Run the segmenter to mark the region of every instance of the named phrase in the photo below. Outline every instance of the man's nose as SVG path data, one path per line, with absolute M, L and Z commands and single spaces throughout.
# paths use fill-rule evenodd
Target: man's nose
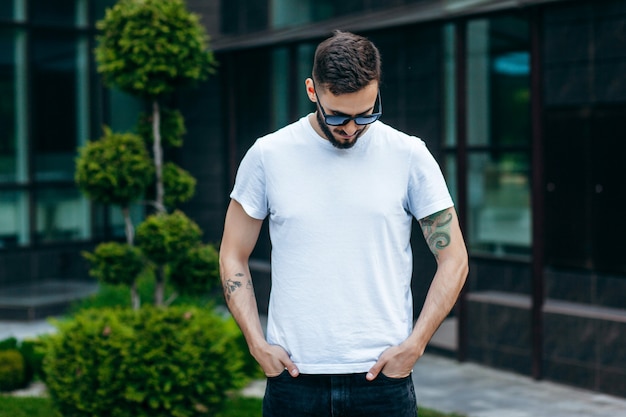
M 343 126 L 343 129 L 346 134 L 351 136 L 352 135 L 356 133 L 358 131 L 359 127 L 354 120 L 350 120 L 347 124 Z

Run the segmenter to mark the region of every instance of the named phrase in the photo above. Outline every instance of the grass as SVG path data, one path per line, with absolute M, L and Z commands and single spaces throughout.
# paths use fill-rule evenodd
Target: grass
M 59 417 L 52 410 L 52 405 L 50 399 L 46 398 L 32 397 L 18 397 L 4 396 L 0 395 L 0 417 Z M 261 417 L 262 400 L 257 398 L 238 397 L 234 397 L 226 403 L 225 409 L 215 417 Z M 447 414 L 428 409 L 420 408 L 419 413 L 419 417 L 463 417 L 457 414 Z
M 0 395 L 0 417 L 58 417 L 58 414 L 53 411 L 51 400 L 48 398 L 34 397 L 20 397 L 4 396 Z M 227 402 L 224 410 L 214 417 L 261 417 L 261 399 L 253 398 L 235 397 Z

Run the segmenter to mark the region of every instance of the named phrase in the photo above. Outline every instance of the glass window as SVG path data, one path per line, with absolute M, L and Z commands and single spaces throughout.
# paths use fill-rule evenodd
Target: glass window
M 36 237 L 38 242 L 43 243 L 62 241 L 82 240 L 90 237 L 89 218 L 90 220 L 90 209 L 88 201 L 83 197 L 77 189 L 73 188 L 52 188 L 36 191 Z
M 17 161 L 16 124 L 16 114 L 15 101 L 16 85 L 15 80 L 16 76 L 15 65 L 15 36 L 13 31 L 0 31 L 0 126 L 3 126 L 0 130 L 0 181 L 15 181 L 15 176 Z
M 14 5 L 12 0 L 6 1 L 8 0 L 5 0 L 0 2 L 0 18 L 7 18 L 12 19 L 14 16 Z
M 35 23 L 67 25 L 72 25 L 75 23 L 77 14 L 76 11 L 76 3 L 80 3 L 84 0 L 57 0 L 53 1 L 45 0 L 30 0 L 31 20 Z
M 74 173 L 74 159 L 77 146 L 77 138 L 81 120 L 77 116 L 78 104 L 83 104 L 79 94 L 83 93 L 78 89 L 82 79 L 77 69 L 79 60 L 77 38 L 69 35 L 58 35 L 51 37 L 46 32 L 37 32 L 33 34 L 32 49 L 32 78 L 31 82 L 33 106 L 32 119 L 32 130 L 35 176 L 38 181 L 61 180 L 72 181 Z
M 289 74 L 289 52 L 287 48 L 279 48 L 273 50 L 272 55 L 273 86 L 272 90 L 273 108 L 272 114 L 273 122 L 273 129 L 275 130 L 289 123 L 289 87 L 290 77 L 284 75 Z
M 470 146 L 509 145 L 518 145 L 527 146 L 530 138 L 529 91 L 529 43 L 528 26 L 526 20 L 510 17 L 493 19 L 482 19 L 470 22 L 468 26 L 468 59 L 467 68 L 468 90 L 467 94 L 468 102 L 467 108 L 468 142 Z
M 297 65 L 298 63 L 295 91 L 297 97 L 298 113 L 300 115 L 305 115 L 311 112 L 315 111 L 315 105 L 311 102 L 306 93 L 304 84 L 306 79 L 311 77 L 314 56 L 316 45 L 314 44 L 299 44 L 297 52 Z
M 531 243 L 531 223 L 529 169 L 529 161 L 526 153 L 475 152 L 470 154 L 468 172 L 469 239 L 471 248 L 475 251 L 491 252 L 498 255 L 509 254 L 528 254 Z
M 299 25 L 310 22 L 312 18 L 312 13 L 313 7 L 310 0 L 274 0 L 271 4 L 271 26 L 274 28 L 280 28 Z
M 17 191 L 2 191 L 0 194 L 0 249 L 4 248 L 24 245 L 29 243 L 28 200 L 26 192 Z
M 467 139 L 468 143 L 467 202 L 468 245 L 474 253 L 486 253 L 498 255 L 530 255 L 532 240 L 530 193 L 530 144 L 531 140 L 530 101 L 529 37 L 527 21 L 523 18 L 505 16 L 489 19 L 480 19 L 469 22 L 467 29 Z
M 443 67 L 444 73 L 444 84 L 443 88 L 444 100 L 444 144 L 449 147 L 456 145 L 456 129 L 455 110 L 456 106 L 455 87 L 455 78 L 456 74 L 455 69 L 456 62 L 455 57 L 455 46 L 454 25 L 448 24 L 443 27 L 443 39 L 444 61 Z
M 9 31 L 0 31 L 0 126 L 3 126 L 0 130 L 0 182 L 23 182 L 27 180 L 26 133 L 26 93 L 27 89 L 26 76 L 26 33 L 21 30 Z

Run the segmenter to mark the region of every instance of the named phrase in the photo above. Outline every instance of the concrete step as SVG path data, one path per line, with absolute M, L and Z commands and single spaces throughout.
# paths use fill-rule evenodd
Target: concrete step
M 96 282 L 53 279 L 44 281 L 25 284 L 19 284 L 6 287 L 0 289 L 0 320 L 18 320 L 25 321 L 42 319 L 51 316 L 63 314 L 73 302 L 86 297 L 96 292 L 98 287 Z

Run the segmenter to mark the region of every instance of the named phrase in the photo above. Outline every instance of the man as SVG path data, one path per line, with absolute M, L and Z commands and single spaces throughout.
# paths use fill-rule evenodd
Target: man
M 268 377 L 263 409 L 264 417 L 334 416 L 403 417 L 416 415 L 416 400 L 410 372 L 431 338 L 456 301 L 467 274 L 467 255 L 455 210 L 439 167 L 421 139 L 399 132 L 378 121 L 383 111 L 379 88 L 381 76 L 379 51 L 368 39 L 339 30 L 317 47 L 311 78 L 306 79 L 306 92 L 318 110 L 285 128 L 257 140 L 240 165 L 226 218 L 220 254 L 221 275 L 229 308 L 241 328 L 251 352 Z M 248 262 L 262 224 L 268 215 L 272 248 L 272 282 L 266 340 L 260 323 Z M 413 327 L 411 289 L 412 255 L 409 241 L 413 216 L 419 220 L 424 236 L 437 261 L 437 270 L 421 313 Z

